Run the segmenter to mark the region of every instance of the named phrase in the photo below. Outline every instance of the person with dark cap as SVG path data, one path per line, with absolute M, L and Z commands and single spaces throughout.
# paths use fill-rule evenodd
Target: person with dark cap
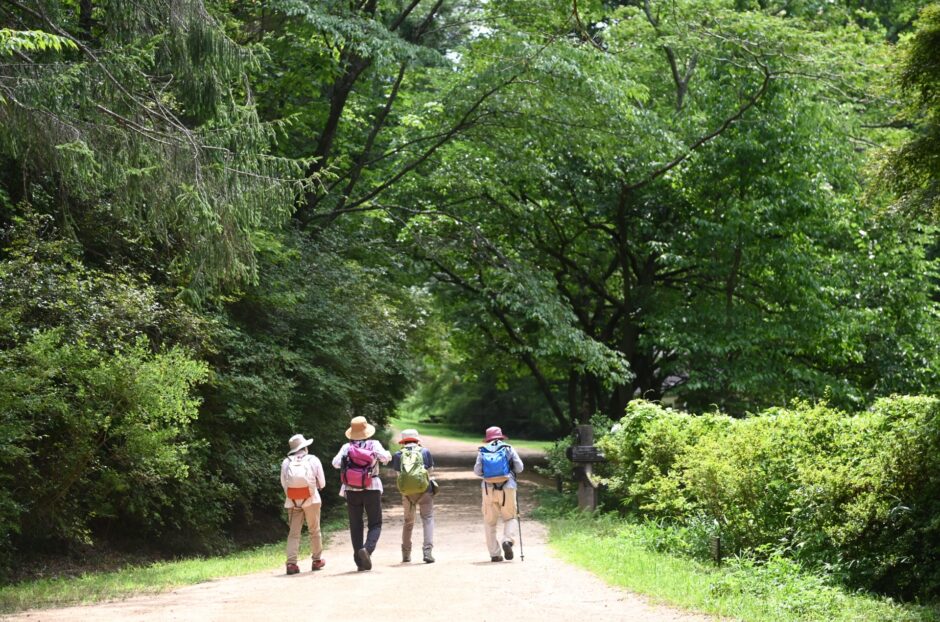
M 504 441 L 508 440 L 499 427 L 487 428 L 483 446 L 479 447 L 473 472 L 481 478 L 483 520 L 487 545 L 492 563 L 514 559 L 513 547 L 519 536 L 519 528 L 517 514 L 517 475 L 523 471 L 524 466 L 516 450 Z M 503 535 L 501 541 L 497 539 L 497 525 L 500 518 L 503 522 Z

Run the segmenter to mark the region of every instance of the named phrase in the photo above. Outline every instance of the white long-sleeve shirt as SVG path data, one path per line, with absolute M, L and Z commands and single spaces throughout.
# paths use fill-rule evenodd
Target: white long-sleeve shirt
M 308 454 L 301 459 L 306 467 L 306 472 L 305 479 L 311 494 L 308 498 L 304 500 L 301 506 L 297 506 L 292 499 L 287 498 L 288 480 L 288 468 L 292 459 L 289 455 L 281 464 L 280 480 L 285 496 L 284 508 L 305 507 L 315 504 L 321 504 L 321 499 L 318 491 L 325 487 L 325 474 L 320 460 L 312 454 Z
M 384 448 L 378 440 L 371 439 L 362 442 L 365 444 L 371 444 L 372 449 L 375 454 L 377 459 L 372 472 L 373 476 L 368 490 L 377 490 L 383 493 L 384 489 L 379 474 L 379 463 L 383 464 L 387 464 L 391 461 L 392 457 L 391 453 Z M 345 443 L 333 459 L 332 464 L 334 468 L 341 469 L 343 458 L 348 454 L 350 443 Z M 340 488 L 340 496 L 345 496 L 346 490 L 345 483 Z

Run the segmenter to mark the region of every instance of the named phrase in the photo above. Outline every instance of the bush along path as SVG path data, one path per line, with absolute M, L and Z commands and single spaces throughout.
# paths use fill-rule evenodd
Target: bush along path
M 561 561 L 547 545 L 547 529 L 525 515 L 534 507 L 536 489 L 546 484 L 528 468 L 541 454 L 520 448 L 519 452 L 528 467 L 520 483 L 524 563 L 517 554 L 512 562 L 492 563 L 488 557 L 481 517 L 479 480 L 471 473 L 477 447 L 471 443 L 425 437 L 425 444 L 434 452 L 441 489 L 435 500 L 435 564 L 423 564 L 419 555 L 410 563 L 400 563 L 402 512 L 392 472 L 382 471 L 386 490 L 383 500 L 385 521 L 379 545 L 372 556 L 373 566 L 371 572 L 357 572 L 346 530 L 339 532 L 324 552 L 325 569 L 311 573 L 309 559 L 302 562 L 300 575 L 286 576 L 282 565 L 265 572 L 208 582 L 157 595 L 140 596 L 116 602 L 51 610 L 32 610 L 13 616 L 12 620 L 86 621 L 106 622 L 113 620 L 247 620 L 303 617 L 326 621 L 348 619 L 351 608 L 369 607 L 371 617 L 398 617 L 403 610 L 413 608 L 426 620 L 504 620 L 508 617 L 521 621 L 605 619 L 659 622 L 703 622 L 714 619 L 650 604 L 641 597 L 610 586 L 588 572 Z M 336 471 L 328 472 L 329 486 L 338 486 Z M 415 525 L 415 542 L 420 542 L 421 520 Z

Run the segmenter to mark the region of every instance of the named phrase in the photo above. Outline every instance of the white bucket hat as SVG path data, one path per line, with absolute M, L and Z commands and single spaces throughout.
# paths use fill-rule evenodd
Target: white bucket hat
M 421 440 L 419 435 L 416 429 L 406 429 L 401 432 L 401 438 L 398 442 L 401 444 L 412 443 L 416 443 L 420 444 Z
M 290 449 L 288 453 L 289 456 L 295 453 L 301 449 L 309 446 L 313 441 L 313 439 L 305 439 L 302 434 L 296 434 L 289 439 L 289 445 Z

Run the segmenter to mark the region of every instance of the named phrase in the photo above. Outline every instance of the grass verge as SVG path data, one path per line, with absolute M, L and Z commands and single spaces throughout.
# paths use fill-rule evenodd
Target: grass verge
M 210 580 L 254 573 L 284 567 L 284 541 L 218 557 L 196 558 L 134 566 L 111 572 L 90 572 L 77 577 L 29 581 L 0 588 L 0 615 L 36 608 L 47 608 L 86 604 L 121 599 L 140 594 L 157 593 Z M 330 534 L 345 527 L 345 521 L 338 517 L 324 521 L 321 525 L 325 546 Z M 299 559 L 309 556 L 309 541 L 304 534 Z
M 412 428 L 418 429 L 419 433 L 452 440 L 464 441 L 478 444 L 482 444 L 483 432 L 476 434 L 443 423 L 430 423 L 419 421 L 419 417 L 413 413 L 400 411 L 389 423 L 397 430 Z M 526 440 L 511 438 L 509 441 L 513 446 L 540 451 L 547 451 L 552 445 L 554 441 L 532 440 Z
M 548 518 L 551 545 L 564 559 L 596 574 L 610 584 L 649 596 L 655 601 L 705 613 L 748 622 L 808 622 L 812 621 L 853 622 L 940 622 L 940 608 L 899 603 L 870 594 L 852 592 L 830 584 L 822 577 L 808 573 L 791 560 L 775 559 L 762 563 L 734 558 L 720 566 L 654 550 L 648 531 L 642 526 L 612 516 L 570 516 Z

